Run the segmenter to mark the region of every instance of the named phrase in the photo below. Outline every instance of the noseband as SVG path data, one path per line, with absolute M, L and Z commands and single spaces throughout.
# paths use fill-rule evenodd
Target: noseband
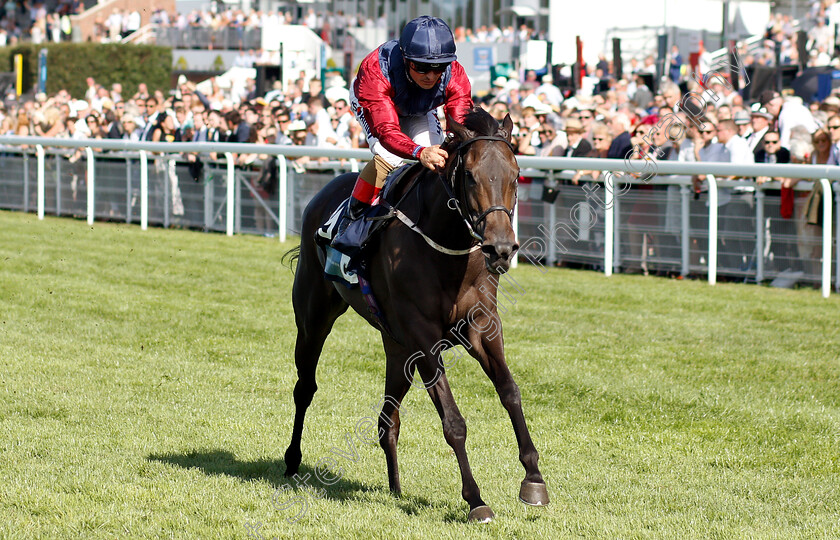
M 496 136 L 480 136 L 460 143 L 453 151 L 455 158 L 455 163 L 451 170 L 448 181 L 440 177 L 450 198 L 446 205 L 453 210 L 457 210 L 464 221 L 470 235 L 480 243 L 484 243 L 484 237 L 476 232 L 481 222 L 485 220 L 491 212 L 502 211 L 513 221 L 513 208 L 509 209 L 502 205 L 493 205 L 479 213 L 470 209 L 466 201 L 467 185 L 467 175 L 472 173 L 464 167 L 464 152 L 472 144 L 478 141 L 485 140 L 503 143 L 513 150 L 513 145 L 506 139 Z M 452 190 L 460 191 L 459 195 L 465 199 L 463 201 Z M 515 209 L 516 197 L 513 204 Z

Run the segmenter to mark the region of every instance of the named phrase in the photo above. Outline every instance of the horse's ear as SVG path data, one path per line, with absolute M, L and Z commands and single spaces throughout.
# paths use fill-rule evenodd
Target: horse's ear
M 454 120 L 451 116 L 447 115 L 447 130 L 453 132 L 457 136 L 459 140 L 463 141 L 474 138 L 475 134 L 470 130 L 463 125 Z
M 497 133 L 499 137 L 503 138 L 510 142 L 512 134 L 513 126 L 513 122 L 509 114 L 507 114 L 500 124 L 500 127 Z

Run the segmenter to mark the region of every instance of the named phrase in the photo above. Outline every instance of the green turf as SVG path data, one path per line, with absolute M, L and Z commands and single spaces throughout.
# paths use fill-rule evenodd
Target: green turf
M 288 247 L 270 239 L 102 224 L 0 212 L 0 538 L 248 538 L 247 524 L 260 524 L 263 538 L 840 538 L 840 386 L 838 296 L 825 300 L 815 291 L 671 280 L 552 269 L 544 274 L 524 266 L 512 273 L 525 290 L 505 316 L 508 362 L 521 388 L 525 410 L 553 501 L 548 508 L 528 508 L 515 500 L 523 474 L 509 421 L 490 383 L 473 360 L 463 360 L 449 370 L 451 386 L 468 424 L 468 449 L 475 476 L 498 519 L 485 526 L 467 523 L 457 466 L 426 393 L 412 389 L 405 402 L 400 447 L 403 497 L 390 497 L 381 449 L 358 443 L 356 463 L 340 458 L 344 475 L 319 501 L 303 491 L 280 494 L 280 503 L 297 496 L 310 503 L 306 514 L 290 525 L 293 509 L 279 510 L 272 505 L 272 494 L 286 483 L 282 458 L 291 431 L 294 327 L 290 301 L 291 274 L 279 262 Z M 319 386 L 304 434 L 302 471 L 312 473 L 318 460 L 346 446 L 345 436 L 382 396 L 384 359 L 376 333 L 353 314 L 340 318 L 321 359 Z

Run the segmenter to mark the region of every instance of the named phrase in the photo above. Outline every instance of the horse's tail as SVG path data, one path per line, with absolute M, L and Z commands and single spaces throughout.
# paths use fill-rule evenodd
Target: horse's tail
M 288 267 L 294 274 L 300 258 L 300 251 L 301 247 L 299 245 L 282 254 L 284 255 L 281 258 L 281 264 Z

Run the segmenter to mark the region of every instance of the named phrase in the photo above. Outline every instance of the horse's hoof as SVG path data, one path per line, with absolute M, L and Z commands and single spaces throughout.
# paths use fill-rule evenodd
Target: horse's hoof
M 301 455 L 299 452 L 295 453 L 291 451 L 287 451 L 284 456 L 284 460 L 286 467 L 284 474 L 287 477 L 292 477 L 298 472 L 301 461 Z
M 489 506 L 483 505 L 475 508 L 470 511 L 468 516 L 468 520 L 472 522 L 483 523 L 487 523 L 493 520 L 495 514 Z
M 549 504 L 549 497 L 545 483 L 531 482 L 526 480 L 522 482 L 518 500 L 528 505 L 537 506 L 545 506 Z

